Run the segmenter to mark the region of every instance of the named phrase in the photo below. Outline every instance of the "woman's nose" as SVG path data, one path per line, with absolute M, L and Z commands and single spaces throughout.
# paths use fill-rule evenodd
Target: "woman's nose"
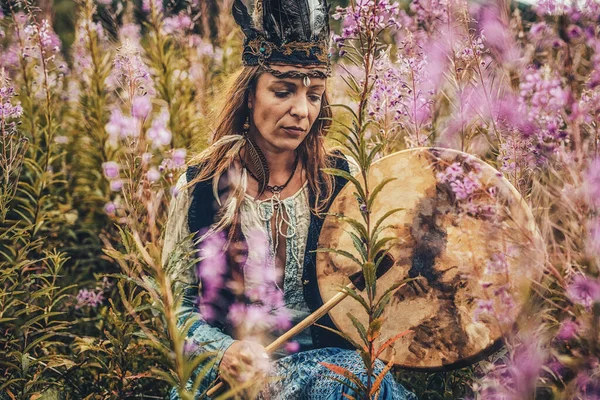
M 308 100 L 302 96 L 298 96 L 298 97 L 294 102 L 290 111 L 291 115 L 295 116 L 299 118 L 307 118 L 308 116 Z

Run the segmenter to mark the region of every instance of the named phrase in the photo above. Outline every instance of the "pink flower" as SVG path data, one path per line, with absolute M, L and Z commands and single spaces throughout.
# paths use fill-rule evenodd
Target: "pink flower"
M 85 289 L 80 289 L 76 297 L 77 303 L 75 307 L 77 310 L 85 306 L 89 306 L 93 308 L 97 307 L 100 304 L 104 301 L 104 297 L 102 291 L 96 291 Z
M 115 179 L 110 181 L 110 188 L 111 190 L 116 192 L 121 191 L 122 187 L 123 187 L 123 183 L 121 179 Z
M 147 132 L 147 137 L 152 143 L 155 148 L 158 148 L 169 145 L 171 142 L 172 137 L 171 132 L 167 129 L 167 124 L 169 120 L 169 114 L 167 110 L 163 109 L 161 113 L 158 117 L 153 120 L 151 128 Z
M 120 170 L 119 164 L 113 161 L 108 161 L 110 162 L 105 162 L 102 164 L 104 176 L 108 179 L 111 180 L 119 177 L 119 168 Z
M 114 215 L 114 214 L 116 211 L 116 206 L 113 202 L 109 202 L 104 205 L 104 212 L 109 215 Z
M 567 288 L 567 295 L 573 303 L 583 305 L 586 309 L 590 309 L 593 303 L 600 301 L 600 284 L 597 280 L 593 280 L 582 274 L 576 274 Z
M 286 342 L 285 349 L 287 353 L 295 353 L 299 351 L 300 349 L 300 344 L 296 341 L 292 341 L 287 343 Z
M 152 167 L 147 171 L 146 176 L 149 182 L 153 183 L 159 180 L 161 176 L 160 172 L 154 167 Z
M 494 310 L 493 305 L 494 307 L 494 300 L 477 299 L 477 306 L 474 312 L 473 319 L 476 322 L 480 320 L 480 315 L 483 314 L 493 314 Z
M 148 96 L 135 96 L 132 103 L 132 113 L 133 117 L 143 120 L 146 118 L 152 109 L 152 104 Z
M 556 337 L 561 340 L 568 341 L 576 337 L 578 333 L 579 329 L 579 324 L 572 320 L 565 320 L 561 325 L 560 329 Z
M 175 149 L 172 156 L 173 166 L 175 168 L 180 168 L 184 166 L 185 164 L 185 160 L 187 152 L 186 149 L 181 148 L 179 149 Z
M 109 140 L 115 145 L 119 139 L 124 139 L 130 137 L 135 137 L 139 136 L 139 128 L 138 121 L 134 118 L 124 116 L 118 108 L 111 111 L 111 116 L 108 123 L 106 124 L 105 128 L 109 136 Z
M 506 255 L 503 253 L 493 253 L 491 259 L 486 262 L 486 267 L 485 272 L 489 274 L 506 274 L 508 271 L 508 263 L 506 259 Z

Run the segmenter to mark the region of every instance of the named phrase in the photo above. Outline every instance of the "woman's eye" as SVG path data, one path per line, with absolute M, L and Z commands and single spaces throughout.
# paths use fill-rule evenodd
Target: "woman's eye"
M 309 99 L 313 102 L 320 102 L 322 98 L 322 96 L 320 95 L 309 95 Z
M 288 96 L 289 94 L 289 92 L 285 91 L 278 91 L 276 92 L 275 93 L 276 97 L 280 98 L 284 98 Z

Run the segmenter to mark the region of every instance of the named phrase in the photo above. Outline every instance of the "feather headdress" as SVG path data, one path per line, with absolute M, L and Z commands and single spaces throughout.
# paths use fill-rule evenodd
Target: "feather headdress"
M 235 20 L 245 34 L 243 57 L 244 65 L 257 65 L 266 66 L 270 64 L 285 65 L 308 65 L 329 67 L 329 41 L 330 33 L 327 0 L 256 0 L 254 7 L 247 6 L 244 0 L 234 0 L 232 11 Z

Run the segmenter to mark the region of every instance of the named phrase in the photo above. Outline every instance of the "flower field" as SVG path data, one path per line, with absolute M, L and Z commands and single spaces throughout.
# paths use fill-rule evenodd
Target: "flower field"
M 176 264 L 190 258 L 190 250 L 180 246 L 171 254 L 162 253 L 170 207 L 180 193 L 177 182 L 192 158 L 209 145 L 214 121 L 226 102 L 223 90 L 241 66 L 242 36 L 230 13 L 232 1 L 88 0 L 56 1 L 2 0 L 0 10 L 0 399 L 160 399 L 173 390 L 183 399 L 195 399 L 197 366 L 209 363 L 212 355 L 186 339 L 186 328 L 177 315 L 184 293 L 173 272 Z M 401 150 L 426 147 L 455 149 L 475 156 L 492 166 L 513 186 L 531 210 L 545 251 L 540 278 L 535 280 L 513 327 L 503 332 L 503 345 L 474 365 L 445 372 L 414 371 L 390 366 L 396 379 L 422 399 L 600 399 L 600 1 L 590 0 L 568 2 L 545 0 L 532 4 L 495 0 L 472 2 L 463 0 L 354 0 L 332 3 L 331 76 L 327 90 L 334 115 L 328 144 L 344 148 L 364 173 L 374 161 Z M 478 169 L 454 163 L 439 171 L 437 177 L 449 191 L 461 218 L 493 219 L 496 212 L 480 199 L 495 198 Z M 491 296 L 477 300 L 472 323 L 507 319 L 497 304 L 513 312 L 517 304 L 515 286 L 494 284 L 494 277 L 508 274 L 510 253 L 493 255 L 485 265 L 485 275 L 468 277 Z M 245 331 L 288 328 L 289 322 L 278 293 L 269 290 L 272 277 L 258 266 L 253 273 L 267 284 L 251 295 L 256 299 L 272 298 L 273 307 L 233 306 L 229 316 Z M 365 342 L 363 361 L 374 360 L 373 337 L 378 333 L 376 305 L 387 305 L 375 296 L 375 283 L 367 277 L 374 260 L 371 255 L 360 261 L 367 283 L 369 324 Z M 368 189 L 356 202 L 367 227 L 371 225 Z M 211 253 L 222 238 L 203 244 L 212 264 L 219 267 L 225 261 Z M 217 267 L 202 277 L 218 285 Z M 375 398 L 376 388 L 367 386 L 361 398 Z M 243 391 L 234 388 L 222 397 L 238 398 Z M 252 246 L 263 251 L 264 240 L 257 236 Z M 289 354 L 298 350 L 294 341 L 284 346 Z M 367 231 L 363 243 L 377 244 Z M 59 25 L 62 18 L 73 23 Z

